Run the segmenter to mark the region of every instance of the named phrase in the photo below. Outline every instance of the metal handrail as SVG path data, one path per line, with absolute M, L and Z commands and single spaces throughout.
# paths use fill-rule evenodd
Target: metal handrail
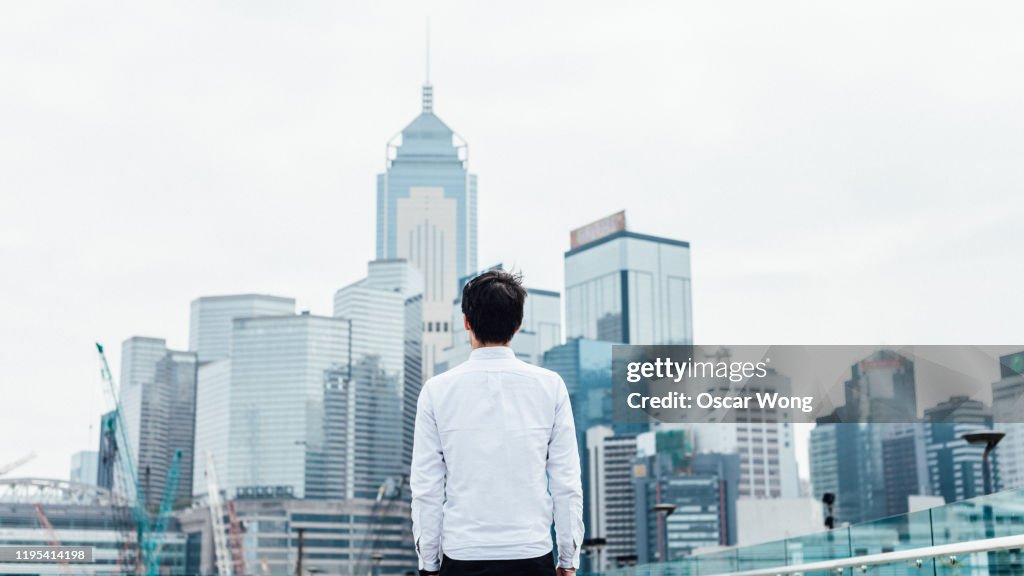
M 756 569 L 738 572 L 727 572 L 712 576 L 778 576 L 823 571 L 836 571 L 840 569 L 866 567 L 874 565 L 907 562 L 936 558 L 944 558 L 951 563 L 956 563 L 958 555 L 1024 548 L 1024 534 L 909 549 L 861 556 L 760 569 Z

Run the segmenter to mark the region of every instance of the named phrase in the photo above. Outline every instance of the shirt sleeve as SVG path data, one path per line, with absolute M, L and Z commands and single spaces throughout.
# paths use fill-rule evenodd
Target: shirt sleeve
M 410 477 L 411 503 L 411 511 L 415 544 L 421 570 L 436 571 L 440 569 L 441 556 L 440 545 L 445 488 L 446 470 L 439 433 L 430 400 L 428 385 L 424 385 L 419 397 L 415 425 L 413 452 Z
M 558 566 L 564 568 L 579 568 L 580 550 L 584 536 L 581 470 L 575 427 L 570 401 L 564 382 L 559 379 L 559 390 L 554 423 L 548 447 L 547 471 L 549 478 L 549 490 L 553 500 L 555 531 L 558 553 Z

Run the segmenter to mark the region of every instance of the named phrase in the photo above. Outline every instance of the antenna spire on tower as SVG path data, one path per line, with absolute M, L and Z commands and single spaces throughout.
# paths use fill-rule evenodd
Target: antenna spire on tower
M 426 41 L 425 64 L 425 81 L 422 90 L 422 108 L 424 113 L 432 112 L 433 106 L 433 90 L 430 81 L 430 19 L 428 15 L 426 22 Z

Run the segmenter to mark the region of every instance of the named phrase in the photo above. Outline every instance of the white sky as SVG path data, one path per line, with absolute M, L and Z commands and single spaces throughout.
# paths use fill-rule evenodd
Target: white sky
M 471 143 L 471 169 L 480 176 L 480 263 L 521 267 L 531 286 L 560 289 L 569 229 L 625 207 L 631 229 L 692 242 L 696 339 L 703 344 L 860 343 L 1010 343 L 1022 341 L 1024 130 L 1024 38 L 1020 3 L 786 2 L 681 2 L 604 4 L 589 2 L 342 3 L 338 2 L 19 2 L 0 5 L 0 465 L 34 449 L 41 456 L 16 474 L 67 477 L 71 451 L 96 448 L 98 414 L 105 409 L 92 342 L 99 340 L 116 350 L 129 335 L 164 336 L 173 347 L 187 347 L 188 304 L 196 296 L 246 291 L 290 295 L 315 313 L 329 313 L 333 290 L 361 276 L 374 253 L 375 176 L 383 167 L 385 141 L 418 114 L 426 15 L 433 23 L 433 76 L 438 114 Z

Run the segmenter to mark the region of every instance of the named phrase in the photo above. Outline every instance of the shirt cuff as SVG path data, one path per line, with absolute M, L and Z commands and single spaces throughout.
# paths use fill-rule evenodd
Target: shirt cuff
M 440 570 L 440 562 L 437 561 L 433 562 L 429 562 L 421 560 L 420 570 L 426 572 L 436 572 Z

